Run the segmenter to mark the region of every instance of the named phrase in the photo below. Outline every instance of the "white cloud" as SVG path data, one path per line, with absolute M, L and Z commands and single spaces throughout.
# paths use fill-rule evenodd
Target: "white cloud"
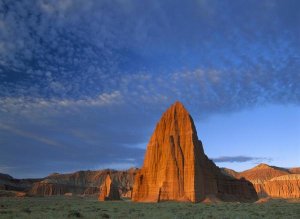
M 77 110 L 76 106 L 77 107 L 90 107 L 94 106 L 101 107 L 108 107 L 123 104 L 124 100 L 122 94 L 118 91 L 114 91 L 110 93 L 100 93 L 97 97 L 93 98 L 77 99 L 74 100 L 70 99 L 50 99 L 40 98 L 18 97 L 5 97 L 0 99 L 0 112 L 16 114 L 27 114 L 31 115 L 35 113 L 47 110 L 48 113 L 54 113 L 59 112 L 64 110 L 73 110 L 71 109 Z

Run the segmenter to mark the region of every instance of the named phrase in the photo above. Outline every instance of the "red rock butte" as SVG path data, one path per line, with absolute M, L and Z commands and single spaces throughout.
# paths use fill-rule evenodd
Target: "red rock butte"
M 238 180 L 222 174 L 220 170 L 204 153 L 201 141 L 199 141 L 193 119 L 185 108 L 180 102 L 176 102 L 165 112 L 156 126 L 155 130 L 148 144 L 146 152 L 143 166 L 136 175 L 133 189 L 132 200 L 140 202 L 155 202 L 171 200 L 178 201 L 199 202 L 203 200 L 207 197 L 214 197 L 225 200 L 253 201 L 257 199 L 256 193 L 251 183 L 245 180 Z

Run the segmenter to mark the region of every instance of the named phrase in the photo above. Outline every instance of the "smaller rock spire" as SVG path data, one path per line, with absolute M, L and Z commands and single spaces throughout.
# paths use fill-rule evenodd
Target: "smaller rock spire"
M 116 200 L 120 200 L 120 195 L 118 189 L 118 188 L 113 182 L 109 174 L 107 174 L 106 178 L 103 182 L 100 187 L 100 193 L 98 199 L 99 201 Z

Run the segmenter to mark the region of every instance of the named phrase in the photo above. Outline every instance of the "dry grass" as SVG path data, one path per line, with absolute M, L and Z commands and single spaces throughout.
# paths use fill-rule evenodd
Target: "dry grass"
M 30 197 L 20 198 L 6 197 L 0 198 L 0 218 L 53 218 L 57 219 L 62 218 L 177 218 L 175 219 L 184 218 L 273 218 L 300 218 L 300 203 L 297 201 L 271 200 L 267 202 L 259 203 L 228 203 L 206 204 L 201 203 L 197 204 L 172 202 L 156 203 L 133 203 L 129 201 L 99 202 L 94 198 L 69 197 L 59 196 L 54 197 Z

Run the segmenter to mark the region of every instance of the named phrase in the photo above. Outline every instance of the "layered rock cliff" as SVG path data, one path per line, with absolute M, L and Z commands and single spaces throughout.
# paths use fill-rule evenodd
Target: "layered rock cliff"
M 296 168 L 292 168 L 288 169 L 291 174 L 300 174 L 300 167 L 294 167 Z
M 221 171 L 204 153 L 201 141 L 199 141 L 192 117 L 180 102 L 175 102 L 163 115 L 157 125 L 148 145 L 143 166 L 136 176 L 132 197 L 133 201 L 154 202 L 169 200 L 197 202 L 204 200 L 206 196 L 216 196 L 224 200 L 237 200 L 241 201 L 250 200 L 256 200 L 257 196 L 251 183 L 245 180 L 237 180 L 223 174 Z
M 260 197 L 265 197 L 267 196 L 277 198 L 300 198 L 300 174 L 287 174 L 289 175 L 285 175 L 273 178 L 270 180 L 265 181 L 261 183 L 254 184 L 256 190 Z
M 239 173 L 228 169 L 224 170 L 233 177 L 240 178 L 244 178 L 252 182 L 257 193 L 259 197 L 264 197 L 285 198 L 300 198 L 300 174 L 293 174 L 294 173 L 298 173 L 299 168 L 293 168 L 287 169 L 274 166 L 270 166 L 266 164 L 260 164 L 253 168 Z
M 66 193 L 80 194 L 87 195 L 98 195 L 100 186 L 104 181 L 107 175 L 110 174 L 111 178 L 117 183 L 118 189 L 122 197 L 126 197 L 131 196 L 132 187 L 135 173 L 137 169 L 133 168 L 126 171 L 107 170 L 93 171 L 81 171 L 73 173 L 67 174 L 53 174 L 47 177 L 43 180 L 39 182 L 35 183 L 29 192 L 30 195 L 40 195 L 45 196 L 58 195 L 62 195 Z

